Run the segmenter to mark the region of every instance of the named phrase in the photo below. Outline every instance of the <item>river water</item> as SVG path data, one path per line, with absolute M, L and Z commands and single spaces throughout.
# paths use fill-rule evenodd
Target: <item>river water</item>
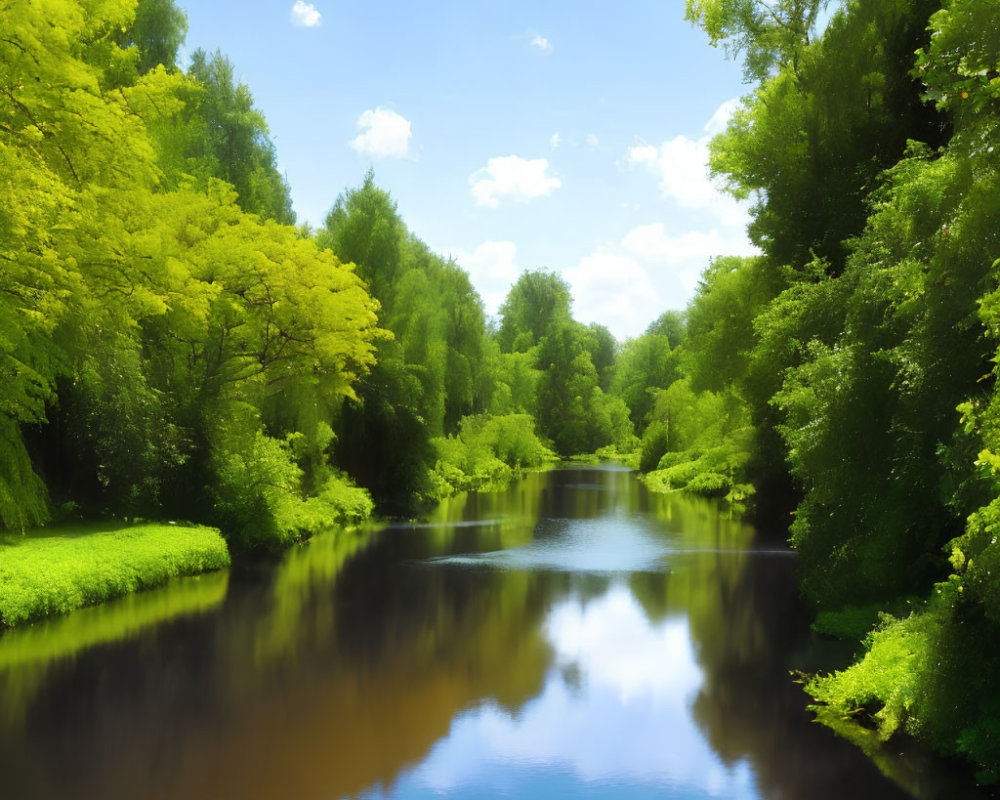
M 443 504 L 425 523 L 317 537 L 279 560 L 195 578 L 0 636 L 0 797 L 18 798 L 335 800 L 339 798 L 831 798 L 973 797 L 932 759 L 884 748 L 870 757 L 811 720 L 806 698 L 788 671 L 814 665 L 818 643 L 796 594 L 794 556 L 703 500 L 652 494 L 629 471 L 603 466 L 532 474 L 505 493 L 463 495 Z

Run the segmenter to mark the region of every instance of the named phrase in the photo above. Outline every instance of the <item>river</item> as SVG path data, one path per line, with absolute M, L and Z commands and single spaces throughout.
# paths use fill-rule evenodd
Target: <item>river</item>
M 706 500 L 649 493 L 633 474 L 613 466 L 533 473 L 504 493 L 462 495 L 441 505 L 426 522 L 317 537 L 274 561 L 254 562 L 0 635 L 0 796 L 5 798 L 281 800 L 355 798 L 808 798 L 812 800 L 973 796 L 945 767 L 919 753 L 886 747 L 870 757 L 813 720 L 790 669 L 816 667 L 818 646 L 795 588 L 796 559 L 781 544 L 764 540 Z

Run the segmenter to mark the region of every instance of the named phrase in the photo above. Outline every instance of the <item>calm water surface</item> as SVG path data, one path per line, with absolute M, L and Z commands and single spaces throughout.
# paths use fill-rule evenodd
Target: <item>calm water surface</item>
M 973 797 L 938 764 L 913 753 L 880 752 L 876 762 L 812 721 L 789 669 L 814 666 L 816 646 L 794 588 L 795 559 L 782 546 L 758 541 L 750 528 L 728 519 L 708 502 L 649 494 L 629 471 L 586 467 L 532 475 L 506 493 L 462 496 L 442 505 L 427 523 L 315 539 L 279 561 L 193 579 L 0 636 L 0 796 L 12 798 L 332 799 L 341 798 L 832 798 Z

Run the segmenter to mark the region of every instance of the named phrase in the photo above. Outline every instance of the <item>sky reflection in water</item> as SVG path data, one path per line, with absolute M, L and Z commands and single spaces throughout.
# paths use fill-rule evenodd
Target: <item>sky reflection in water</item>
M 702 500 L 649 494 L 632 473 L 597 469 L 572 469 L 528 476 L 505 493 L 458 496 L 441 505 L 425 524 L 320 536 L 273 562 L 255 563 L 0 635 L 0 797 L 88 800 L 327 800 L 340 797 L 445 798 L 722 798 L 887 800 L 906 796 L 857 749 L 813 722 L 788 671 L 809 641 L 808 618 L 798 602 L 793 561 L 779 545 L 760 546 L 751 530 Z M 928 771 L 918 763 L 899 782 L 926 787 Z M 955 798 L 948 788 L 919 796 Z
M 617 583 L 602 596 L 587 602 L 576 596 L 554 605 L 544 627 L 555 654 L 556 668 L 549 673 L 543 692 L 514 714 L 490 703 L 456 718 L 448 737 L 437 745 L 421 766 L 401 779 L 391 792 L 391 797 L 448 796 L 615 796 L 626 792 L 630 797 L 669 790 L 670 797 L 754 798 L 751 771 L 744 760 L 727 767 L 705 741 L 692 720 L 689 706 L 702 682 L 685 619 L 677 618 L 652 625 L 626 586 Z

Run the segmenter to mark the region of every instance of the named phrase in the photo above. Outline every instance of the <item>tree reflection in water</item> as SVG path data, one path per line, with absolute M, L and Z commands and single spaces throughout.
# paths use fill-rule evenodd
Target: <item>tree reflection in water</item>
M 506 493 L 453 497 L 421 525 L 319 537 L 279 561 L 234 570 L 224 601 L 189 609 L 116 640 L 4 666 L 10 635 L 0 638 L 0 709 L 28 696 L 20 714 L 0 715 L 0 764 L 13 797 L 136 798 L 271 798 L 507 796 L 826 798 L 903 796 L 860 752 L 809 720 L 804 697 L 787 675 L 796 651 L 807 644 L 808 630 L 794 589 L 794 559 L 781 549 L 756 545 L 753 532 L 704 501 L 649 494 L 630 472 L 606 469 L 574 469 L 530 475 Z M 29 675 L 40 675 L 29 696 L 17 693 Z

